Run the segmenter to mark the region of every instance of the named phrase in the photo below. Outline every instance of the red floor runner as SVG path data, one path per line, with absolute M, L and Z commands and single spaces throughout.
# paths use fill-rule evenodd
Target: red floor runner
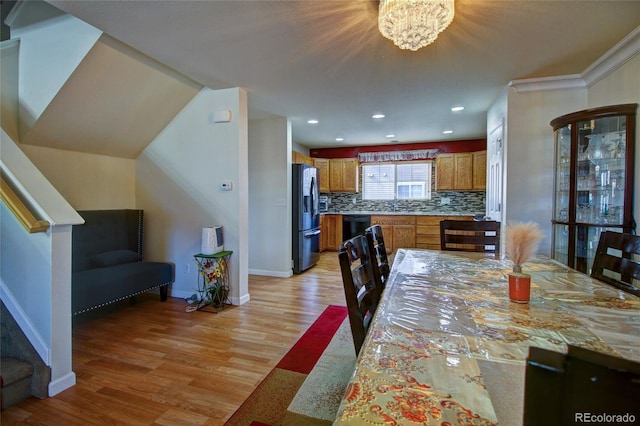
M 304 374 L 309 374 L 347 315 L 347 308 L 343 306 L 330 305 L 318 318 L 283 358 L 275 368 L 279 368 Z

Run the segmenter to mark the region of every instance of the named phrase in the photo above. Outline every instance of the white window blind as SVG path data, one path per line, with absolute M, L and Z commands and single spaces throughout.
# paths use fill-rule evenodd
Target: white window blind
M 362 166 L 363 180 L 363 200 L 369 200 L 417 199 L 431 199 L 431 162 L 421 162 L 419 163 L 397 163 L 365 164 Z

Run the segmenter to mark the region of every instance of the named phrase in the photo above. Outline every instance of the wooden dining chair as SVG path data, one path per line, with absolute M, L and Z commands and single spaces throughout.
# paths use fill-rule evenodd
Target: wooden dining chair
M 577 423 L 577 413 L 635 413 L 637 420 L 638 406 L 638 395 L 640 395 L 640 362 L 582 347 L 569 344 L 566 351 L 561 352 L 530 346 L 526 365 L 524 385 L 524 401 L 523 426 L 560 426 Z
M 376 284 L 372 266 L 372 262 L 365 236 L 359 235 L 342 243 L 338 253 L 348 313 L 356 354 L 358 354 L 364 342 L 368 328 L 377 307 L 380 296 L 380 289 Z
M 378 284 L 380 284 L 381 289 L 383 289 L 390 274 L 390 266 L 386 249 L 382 228 L 380 225 L 374 225 L 365 229 L 365 238 L 366 236 L 369 251 L 372 255 L 372 263 L 374 275 Z
M 630 293 L 640 296 L 640 289 L 638 285 L 640 278 L 640 236 L 624 233 L 605 231 L 600 234 L 599 244 L 597 248 L 591 273 L 592 277 L 621 289 Z
M 493 221 L 453 220 L 444 220 L 440 222 L 441 250 L 466 251 L 494 253 L 497 259 L 500 249 L 500 222 Z

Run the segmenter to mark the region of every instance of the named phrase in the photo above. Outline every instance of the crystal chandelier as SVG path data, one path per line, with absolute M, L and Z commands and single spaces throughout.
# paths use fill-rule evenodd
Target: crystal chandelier
M 402 49 L 409 49 L 413 51 L 432 43 L 445 28 L 452 22 L 454 15 L 454 0 L 380 0 L 379 7 L 379 16 L 378 23 L 380 32 Z

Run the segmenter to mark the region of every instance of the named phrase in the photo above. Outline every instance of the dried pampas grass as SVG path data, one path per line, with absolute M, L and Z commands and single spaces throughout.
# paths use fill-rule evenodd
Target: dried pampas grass
M 529 259 L 534 256 L 536 252 L 543 235 L 539 228 L 538 224 L 534 222 L 523 223 L 515 222 L 506 226 L 505 239 L 505 255 L 514 263 L 514 267 L 518 268 Z

